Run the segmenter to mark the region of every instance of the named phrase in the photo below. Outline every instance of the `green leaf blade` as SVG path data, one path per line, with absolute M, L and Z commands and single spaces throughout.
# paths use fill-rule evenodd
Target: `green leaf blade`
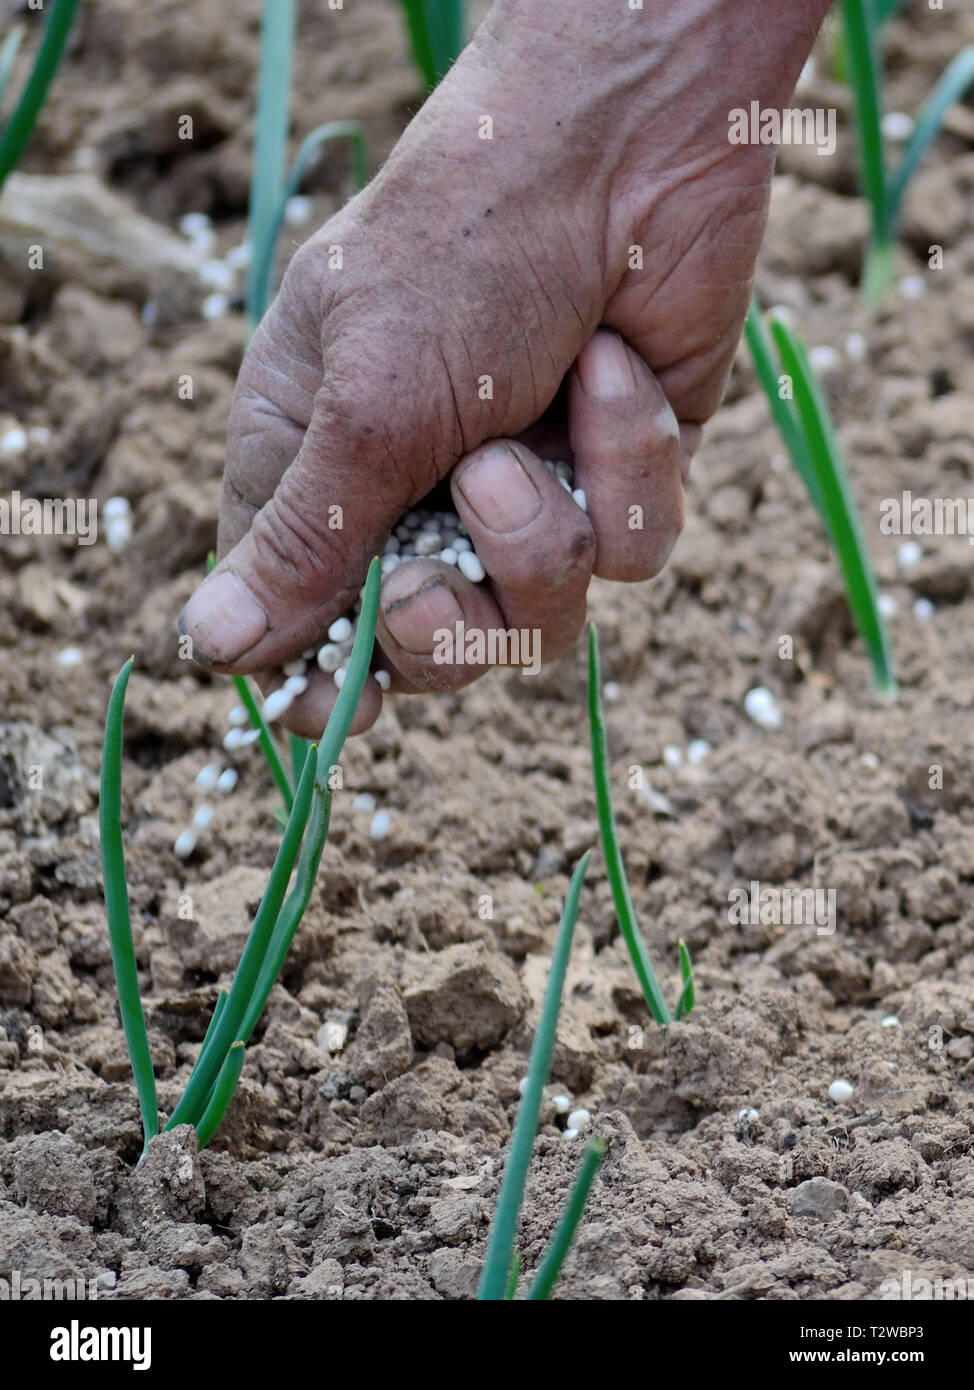
M 558 1278 L 582 1217 L 594 1179 L 607 1151 L 605 1140 L 597 1138 L 589 1142 L 573 1187 L 559 1222 L 528 1295 L 530 1302 L 547 1300 Z
M 582 888 L 591 852 L 586 852 L 575 869 L 566 897 L 538 1025 L 530 1054 L 527 1082 L 519 1103 L 508 1156 L 489 1238 L 478 1296 L 481 1301 L 502 1301 L 509 1286 L 517 1224 L 538 1123 L 543 1090 L 549 1074 L 562 996 Z
M 651 963 L 636 917 L 632 902 L 612 806 L 607 746 L 601 699 L 601 671 L 597 631 L 594 624 L 589 624 L 589 659 L 588 696 L 593 773 L 598 817 L 604 858 L 619 926 L 650 1014 L 661 1027 L 668 1027 L 672 1019 Z
M 99 824 L 105 903 L 112 959 L 122 1023 L 134 1075 L 146 1144 L 159 1131 L 158 1110 L 154 1074 L 139 989 L 137 967 L 132 936 L 121 822 L 121 793 L 124 704 L 128 680 L 134 665 L 134 657 L 130 657 L 121 669 L 112 689 L 107 712 L 103 748 L 99 805 Z
M 829 529 L 844 578 L 851 611 L 870 658 L 875 684 L 884 694 L 895 695 L 896 685 L 886 627 L 879 609 L 877 586 L 867 548 L 863 537 L 857 509 L 827 406 L 809 362 L 805 347 L 780 318 L 772 318 L 771 331 L 784 369 L 793 378 L 796 402 L 829 522 Z

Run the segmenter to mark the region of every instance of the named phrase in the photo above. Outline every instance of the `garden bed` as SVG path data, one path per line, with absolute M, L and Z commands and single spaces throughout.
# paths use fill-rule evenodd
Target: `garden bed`
M 124 551 L 29 536 L 4 538 L 0 576 L 0 1069 L 0 1274 L 98 1279 L 101 1298 L 472 1298 L 568 877 L 581 852 L 596 843 L 582 648 L 536 678 L 496 673 L 458 697 L 391 699 L 373 730 L 349 744 L 318 888 L 253 1045 L 226 1125 L 199 1159 L 177 1130 L 141 1169 L 138 1107 L 118 1018 L 100 888 L 96 775 L 110 679 L 135 651 L 127 708 L 124 811 L 133 917 L 162 1108 L 171 1109 L 251 919 L 274 855 L 276 794 L 257 751 L 222 753 L 232 688 L 179 660 L 173 626 L 214 542 L 225 423 L 245 331 L 240 313 L 204 320 L 198 295 L 177 278 L 64 255 L 42 276 L 1 265 L 0 424 L 50 429 L 20 457 L 0 460 L 0 489 L 129 498 L 135 537 Z M 692 470 L 686 530 L 660 579 L 628 588 L 595 582 L 589 608 L 600 629 L 617 815 L 637 912 L 669 998 L 678 995 L 677 938 L 693 950 L 698 1007 L 664 1036 L 650 1023 L 619 936 L 601 858 L 589 870 L 519 1245 L 526 1269 L 540 1258 L 581 1154 L 552 1098 L 586 1107 L 610 1147 L 556 1298 L 875 1299 L 891 1277 L 966 1278 L 974 1271 L 974 723 L 974 595 L 965 537 L 922 537 L 923 559 L 906 570 L 878 523 L 884 497 L 974 495 L 974 111 L 957 108 L 909 198 L 899 287 L 875 317 L 860 308 L 855 285 L 865 225 L 846 120 L 836 158 L 784 151 L 758 283 L 763 303 L 788 305 L 807 343 L 837 350 L 824 375 L 889 618 L 900 696 L 894 704 L 873 693 L 826 539 L 783 452 L 744 354 Z M 257 5 L 101 2 L 83 20 L 23 171 L 95 174 L 170 232 L 191 209 L 213 216 L 221 252 L 243 239 L 257 38 Z M 349 13 L 302 9 L 294 106 L 297 136 L 326 119 L 364 121 L 374 163 L 386 153 L 420 96 L 393 5 L 361 0 Z M 925 11 L 891 31 L 889 106 L 913 112 L 950 56 L 974 37 L 974 16 Z M 728 894 L 752 882 L 835 888 L 837 929 L 731 923 Z M 175 859 L 172 844 L 200 799 L 193 778 L 207 761 L 239 767 L 240 780 L 190 861 Z M 315 222 L 335 211 L 349 189 L 346 155 L 332 152 L 314 194 Z M 743 697 L 758 684 L 777 694 L 784 722 L 772 732 L 748 719 Z M 849 111 L 845 90 L 818 75 L 804 99 Z M 390 812 L 389 835 L 374 840 L 359 793 Z M 193 112 L 199 139 L 188 153 L 175 138 L 175 114 Z M 928 245 L 944 246 L 944 270 L 926 270 Z M 189 372 L 195 399 L 179 400 L 176 381 Z M 837 1078 L 854 1087 L 842 1103 L 827 1094 Z M 25 786 L 23 769 L 40 766 L 43 788 Z M 710 743 L 701 762 L 685 757 L 692 740 Z M 626 789 L 635 764 L 648 786 Z

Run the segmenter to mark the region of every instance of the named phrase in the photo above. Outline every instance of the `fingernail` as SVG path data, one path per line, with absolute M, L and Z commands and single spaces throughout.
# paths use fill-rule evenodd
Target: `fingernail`
M 385 623 L 393 637 L 404 652 L 419 656 L 431 655 L 437 643 L 436 633 L 440 628 L 454 630 L 456 623 L 463 620 L 463 612 L 452 590 L 439 578 L 426 580 L 413 594 L 395 600 L 382 607 Z
M 179 633 L 192 639 L 194 659 L 205 664 L 231 664 L 247 653 L 267 632 L 269 625 L 267 616 L 248 590 L 232 571 L 226 570 L 207 578 L 191 597 L 179 617 Z
M 636 388 L 637 383 L 630 354 L 624 342 L 618 335 L 610 333 L 599 333 L 590 342 L 578 359 L 578 376 L 585 394 L 598 400 L 613 400 L 632 394 Z
M 461 473 L 457 487 L 484 527 L 496 533 L 510 533 L 521 529 L 532 521 L 541 509 L 541 497 L 533 482 L 515 454 L 507 447 L 497 446 L 477 458 Z

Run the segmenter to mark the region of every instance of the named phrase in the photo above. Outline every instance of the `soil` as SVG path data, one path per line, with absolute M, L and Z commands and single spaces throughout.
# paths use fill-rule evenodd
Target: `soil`
M 469 1299 L 473 1295 L 569 872 L 596 837 L 580 650 L 534 679 L 497 673 L 459 697 L 395 699 L 369 734 L 349 744 L 319 886 L 253 1046 L 226 1126 L 201 1156 L 185 1128 L 157 1140 L 139 1169 L 139 1114 L 117 1013 L 100 889 L 96 816 L 101 727 L 110 681 L 130 650 L 138 656 L 127 703 L 124 808 L 132 912 L 161 1102 L 168 1113 L 189 1070 L 219 986 L 231 973 L 274 853 L 276 795 L 257 752 L 222 753 L 231 688 L 178 660 L 172 626 L 214 539 L 224 428 L 244 332 L 240 313 L 204 321 L 198 302 L 80 259 L 37 276 L 6 263 L 0 275 L 0 425 L 46 426 L 51 441 L 1 465 L 3 489 L 131 500 L 135 537 L 123 552 L 38 536 L 4 538 L 0 601 L 0 1274 L 96 1280 L 99 1298 Z M 901 493 L 974 497 L 974 108 L 956 108 L 909 201 L 900 274 L 921 279 L 921 298 L 900 290 L 870 319 L 854 289 L 865 216 L 855 197 L 844 91 L 820 75 L 805 90 L 806 103 L 838 106 L 845 131 L 835 159 L 784 150 L 760 276 L 763 302 L 789 305 L 807 342 L 839 353 L 825 379 L 883 591 L 897 603 L 890 627 L 902 691 L 894 704 L 873 693 L 829 551 L 743 358 L 693 471 L 687 528 L 664 575 L 646 586 L 593 585 L 590 608 L 601 634 L 617 812 L 636 908 L 669 998 L 677 994 L 676 940 L 686 938 L 696 963 L 698 1007 L 664 1036 L 649 1022 L 621 943 L 600 858 L 589 874 L 519 1242 L 525 1270 L 539 1259 L 581 1155 L 553 1098 L 588 1108 L 609 1152 L 556 1296 L 565 1299 L 875 1299 L 889 1277 L 967 1278 L 974 1269 L 974 733 L 974 593 L 964 537 L 924 537 L 921 563 L 900 571 L 896 538 L 879 534 L 880 500 Z M 221 252 L 243 237 L 258 4 L 104 1 L 88 7 L 24 171 L 93 174 L 170 231 L 190 209 L 214 216 Z M 294 140 L 326 118 L 361 117 L 378 162 L 420 99 L 394 5 L 362 0 L 345 12 L 301 5 Z M 919 8 L 891 30 L 889 107 L 913 112 L 950 56 L 974 37 L 974 14 Z M 732 924 L 727 897 L 750 882 L 836 889 L 837 929 Z M 192 780 L 206 761 L 238 765 L 241 780 L 189 862 L 175 859 L 172 842 L 200 799 Z M 349 190 L 346 156 L 334 151 L 312 179 L 316 220 L 335 209 Z M 758 684 L 775 691 L 784 717 L 778 732 L 750 722 L 743 695 Z M 389 836 L 375 841 L 351 794 L 366 791 L 392 815 Z M 713 747 L 702 762 L 672 766 L 663 749 L 705 738 Z M 193 112 L 198 136 L 189 153 L 173 136 L 178 113 Z M 925 269 L 931 243 L 944 246 L 944 269 Z M 192 373 L 194 400 L 178 400 L 175 382 Z M 855 1088 L 844 1103 L 828 1098 L 836 1078 Z M 80 648 L 80 665 L 58 664 L 64 647 Z

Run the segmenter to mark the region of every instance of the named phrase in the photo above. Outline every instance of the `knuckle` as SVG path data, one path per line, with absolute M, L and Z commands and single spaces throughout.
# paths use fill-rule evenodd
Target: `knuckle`
M 285 494 L 276 496 L 255 515 L 251 532 L 257 566 L 263 572 L 261 576 L 271 590 L 279 590 L 292 594 L 318 595 L 328 577 L 347 572 L 348 559 L 344 540 L 340 532 L 328 528 L 326 512 L 320 513 L 316 507 L 303 505 Z

